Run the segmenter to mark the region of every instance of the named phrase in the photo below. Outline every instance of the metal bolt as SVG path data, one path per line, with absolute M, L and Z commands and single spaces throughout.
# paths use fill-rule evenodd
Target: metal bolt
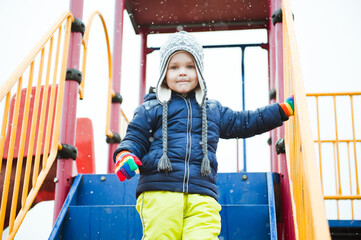
M 247 175 L 242 175 L 242 180 L 247 180 L 248 176 L 247 178 Z
M 100 180 L 101 178 L 101 181 L 105 181 L 106 177 L 105 179 L 105 176 L 101 176 Z
M 55 182 L 53 183 L 57 183 L 59 180 L 56 176 L 53 181 Z

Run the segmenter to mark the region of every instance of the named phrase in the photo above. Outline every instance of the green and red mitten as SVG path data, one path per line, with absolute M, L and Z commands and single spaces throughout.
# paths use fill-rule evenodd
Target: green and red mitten
M 284 112 L 287 116 L 288 117 L 293 116 L 294 114 L 294 95 L 292 95 L 288 97 L 284 103 L 280 103 L 280 105 Z
M 139 173 L 139 168 L 142 164 L 138 157 L 128 151 L 121 151 L 117 156 L 117 160 L 115 166 L 115 172 L 120 181 L 124 181 L 124 180 L 132 178 L 137 173 Z

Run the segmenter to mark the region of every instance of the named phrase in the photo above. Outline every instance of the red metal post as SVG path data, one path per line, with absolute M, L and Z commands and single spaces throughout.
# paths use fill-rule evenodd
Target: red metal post
M 279 138 L 284 138 L 285 130 L 283 126 L 271 132 L 272 139 L 271 152 L 271 167 L 272 171 L 279 172 L 281 176 L 280 184 L 281 188 L 281 198 L 282 206 L 280 222 L 278 225 L 278 235 L 279 239 L 288 239 L 292 240 L 296 239 L 293 218 L 291 194 L 290 193 L 290 187 L 286 155 L 281 153 L 278 156 L 275 151 L 275 143 Z M 282 23 L 276 23 L 274 26 L 270 17 L 269 24 L 269 37 L 270 81 L 270 89 L 275 88 L 277 92 L 277 101 L 280 102 L 284 101 L 284 88 L 283 55 L 283 38 Z M 270 16 L 278 9 L 282 7 L 282 0 L 270 0 Z
M 146 91 L 145 89 L 146 87 L 146 70 L 147 52 L 147 33 L 142 32 L 140 33 L 141 37 L 141 53 L 140 72 L 140 79 L 139 104 L 142 104 L 144 100 L 144 95 Z
M 276 89 L 276 55 L 275 32 L 275 27 L 272 22 L 272 18 L 269 18 L 268 40 L 269 44 L 268 56 L 269 58 L 269 87 L 270 91 L 274 89 Z M 277 129 L 270 131 L 271 142 L 270 149 L 271 168 L 271 172 L 279 172 L 278 159 L 278 157 L 275 150 L 275 143 L 277 140 Z M 275 1 L 270 1 L 270 17 L 276 9 L 275 5 Z M 273 103 L 277 102 L 277 99 L 270 99 L 270 104 Z
M 123 23 L 125 4 L 125 0 L 116 0 L 115 5 L 114 35 L 113 40 L 113 49 L 112 62 L 113 66 L 112 71 L 113 81 L 113 89 L 116 93 L 120 93 L 121 77 L 122 50 L 123 34 L 123 27 L 124 21 Z M 111 113 L 110 128 L 112 132 L 117 133 L 119 132 L 120 110 L 120 103 L 113 103 L 111 106 Z M 113 173 L 114 171 L 113 153 L 114 153 L 118 146 L 116 142 L 115 144 L 109 144 L 108 165 L 108 173 Z
M 75 146 L 76 124 L 76 115 L 78 90 L 79 84 L 77 81 L 70 80 L 65 82 L 63 106 L 61 123 L 60 142 L 63 144 L 67 144 Z M 55 188 L 55 192 L 54 215 L 53 220 L 55 222 L 72 184 L 72 173 L 73 159 L 58 159 L 57 164 L 57 182 Z M 70 68 L 79 70 L 80 49 L 82 38 L 82 32 L 72 32 L 70 38 L 69 52 L 67 68 Z M 74 17 L 81 20 L 83 13 L 83 0 L 70 0 L 70 10 L 73 14 Z

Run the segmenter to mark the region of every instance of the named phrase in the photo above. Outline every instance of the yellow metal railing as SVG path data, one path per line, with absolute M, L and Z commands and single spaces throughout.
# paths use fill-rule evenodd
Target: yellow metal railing
M 0 88 L 0 105 L 4 110 L 1 127 L 0 146 L 0 169 L 3 182 L 2 190 L 0 220 L 0 240 L 2 237 L 5 222 L 9 227 L 9 233 L 6 239 L 13 239 L 23 220 L 31 206 L 57 155 L 64 86 L 70 35 L 73 18 L 71 13 L 67 12 L 62 15 L 5 83 Z M 14 108 L 11 110 L 11 97 L 15 93 Z M 9 142 L 5 142 L 7 131 L 10 136 Z M 15 153 L 14 148 L 16 141 L 19 145 Z M 16 161 L 16 171 L 11 165 Z M 7 152 L 4 152 L 4 146 L 8 146 Z M 1 166 L 4 160 L 7 166 Z M 28 118 L 32 119 L 28 126 Z M 27 146 L 27 152 L 24 153 L 25 146 Z M 10 120 L 9 112 L 13 113 Z M 37 79 L 33 85 L 33 78 Z M 23 160 L 27 166 L 23 167 Z M 20 185 L 22 185 L 22 190 L 20 193 Z M 16 138 L 19 133 L 21 138 Z M 21 202 L 18 200 L 21 195 Z M 12 196 L 8 193 L 12 191 Z M 25 96 L 25 100 L 21 99 Z
M 313 239 L 321 240 L 330 239 L 330 235 L 323 198 L 321 184 L 317 166 L 316 158 L 309 116 L 302 76 L 298 51 L 295 37 L 295 33 L 292 15 L 288 0 L 283 0 L 282 10 L 283 14 L 283 31 L 284 65 L 285 97 L 291 94 L 295 94 L 295 115 L 286 124 L 285 131 L 286 153 L 288 164 L 290 185 L 292 198 L 294 203 L 293 206 L 296 239 L 305 239 L 309 240 Z
M 106 136 L 113 137 L 113 134 L 110 129 L 110 122 L 111 108 L 112 98 L 115 94 L 112 88 L 112 63 L 110 43 L 106 24 L 103 15 L 98 11 L 94 11 L 90 16 L 88 20 L 86 30 L 84 36 L 82 40 L 83 50 L 83 56 L 82 69 L 83 77 L 82 82 L 79 88 L 80 99 L 84 99 L 84 94 L 85 78 L 87 58 L 88 46 L 88 42 L 91 26 L 95 16 L 99 16 L 104 30 L 105 38 L 107 46 L 108 66 L 108 90 L 107 103 L 106 126 L 106 131 L 105 129 Z
M 125 114 L 123 110 L 121 108 L 120 123 L 119 121 L 120 125 L 120 132 L 119 134 L 121 137 L 122 140 L 123 138 L 124 137 L 126 133 L 127 127 L 129 125 L 129 121 Z
M 355 117 L 359 118 L 359 114 L 355 116 L 355 102 L 358 107 L 361 103 L 361 92 L 351 92 L 349 93 L 321 93 L 307 94 L 309 102 L 315 113 L 317 125 L 314 127 L 317 133 L 315 144 L 318 155 L 319 171 L 325 200 L 327 204 L 326 206 L 331 219 L 355 219 L 354 200 L 361 200 L 359 176 L 358 159 L 361 143 L 361 139 L 356 137 L 356 129 L 355 122 Z M 344 209 L 349 211 L 342 211 L 344 216 L 340 216 L 340 204 L 344 205 Z M 331 213 L 336 211 L 336 215 Z
M 99 16 L 104 30 L 105 38 L 107 46 L 108 66 L 108 88 L 107 103 L 106 124 L 105 135 L 111 138 L 113 137 L 113 133 L 110 128 L 110 123 L 112 98 L 115 96 L 115 92 L 112 88 L 112 61 L 111 50 L 108 32 L 105 20 L 103 16 L 99 11 L 94 11 L 90 16 L 88 20 L 86 30 L 82 41 L 83 49 L 82 73 L 82 81 L 79 90 L 80 99 L 84 99 L 84 94 L 85 78 L 87 58 L 88 46 L 88 42 L 91 26 L 95 16 Z M 121 137 L 125 135 L 125 130 L 129 122 L 125 115 L 121 109 L 120 116 L 120 132 L 119 134 Z
M 63 14 L 20 66 L 14 72 L 1 88 L 0 97 L 1 105 L 4 109 L 0 139 L 0 159 L 6 159 L 5 175 L 1 178 L 4 182 L 3 186 L 0 221 L 0 240 L 5 226 L 9 225 L 9 233 L 7 239 L 13 239 L 27 212 L 30 208 L 57 155 L 62 146 L 59 142 L 59 135 L 65 76 L 71 25 L 73 18 L 70 12 Z M 107 47 L 108 61 L 108 94 L 107 101 L 106 134 L 109 138 L 114 136 L 110 129 L 110 115 L 112 99 L 115 95 L 112 86 L 112 66 L 110 46 L 108 33 L 104 18 L 100 12 L 96 11 L 89 18 L 82 42 L 83 47 L 82 82 L 79 88 L 80 99 L 83 99 L 89 34 L 91 25 L 95 16 L 99 16 L 103 25 Z M 129 121 L 121 109 L 120 114 L 120 136 L 124 137 Z M 23 185 L 20 210 L 17 209 L 20 186 L 22 181 Z M 15 176 L 12 175 L 12 162 L 16 159 L 17 163 Z M 11 207 L 9 211 L 9 190 L 14 189 L 11 200 Z M 15 97 L 15 103 L 11 105 L 11 94 L 19 97 Z M 13 86 L 18 83 L 17 91 L 13 92 Z M 9 134 L 10 140 L 7 146 L 5 140 Z M 26 159 L 26 167 L 23 171 L 23 159 Z M 17 132 L 21 132 L 21 139 L 17 139 Z M 65 32 L 61 25 L 66 21 Z M 38 79 L 37 83 L 33 84 L 34 77 Z M 53 47 L 55 41 L 56 45 L 55 55 Z M 19 146 L 14 150 L 16 140 Z M 28 126 L 28 116 L 32 123 Z M 3 165 L 0 161 L 0 174 Z M 27 84 L 23 81 L 27 75 Z M 46 75 L 42 74 L 46 67 Z M 13 184 L 10 183 L 13 178 L 15 179 Z M 25 95 L 25 100 L 20 99 Z M 6 152 L 4 152 L 4 146 L 6 146 Z M 27 149 L 25 155 L 23 149 Z M 32 189 L 28 190 L 30 184 Z M 58 68 L 61 69 L 58 75 Z M 10 215 L 9 219 L 5 218 Z M 26 120 L 19 120 L 21 118 Z

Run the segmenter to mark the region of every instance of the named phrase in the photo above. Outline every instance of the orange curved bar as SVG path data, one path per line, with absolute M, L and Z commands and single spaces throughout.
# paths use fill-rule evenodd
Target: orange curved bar
M 106 129 L 105 131 L 107 136 L 111 137 L 114 135 L 113 134 L 110 130 L 110 122 L 111 104 L 112 98 L 115 94 L 113 90 L 112 89 L 112 65 L 111 50 L 110 46 L 109 37 L 106 24 L 103 15 L 98 11 L 94 11 L 91 15 L 88 20 L 82 43 L 84 48 L 83 56 L 82 71 L 83 77 L 79 90 L 80 99 L 84 99 L 84 92 L 85 78 L 86 66 L 87 54 L 89 34 L 90 32 L 91 26 L 95 16 L 99 16 L 100 20 L 101 20 L 104 31 L 106 43 L 107 44 L 108 64 L 108 87 L 107 106 L 106 125 Z

